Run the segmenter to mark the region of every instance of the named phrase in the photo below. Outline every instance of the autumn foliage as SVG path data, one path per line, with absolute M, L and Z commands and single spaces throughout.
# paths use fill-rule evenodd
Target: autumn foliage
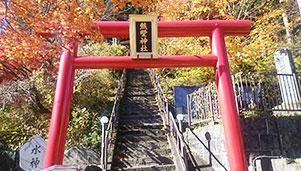
M 162 21 L 189 20 L 251 20 L 252 24 L 252 29 L 250 35 L 246 36 L 228 37 L 225 38 L 232 75 L 238 72 L 275 72 L 273 53 L 281 49 L 286 48 L 292 51 L 297 67 L 301 69 L 300 60 L 301 53 L 300 48 L 300 36 L 301 32 L 300 27 L 301 23 L 301 19 L 296 0 L 251 0 L 247 1 L 243 0 L 218 0 L 214 1 L 206 0 L 160 0 L 158 3 L 149 8 L 149 13 L 157 13 Z M 160 55 L 188 55 L 211 54 L 209 38 L 197 37 L 189 37 L 187 38 L 165 38 L 159 40 L 159 50 Z M 196 68 L 186 69 L 159 69 L 159 73 L 166 78 L 166 85 L 170 86 L 181 85 L 185 85 L 189 86 L 207 84 L 215 79 L 212 69 L 204 68 Z M 284 22 L 287 18 L 287 23 Z
M 85 40 L 90 40 L 100 42 L 103 40 L 101 33 L 94 31 L 92 21 L 103 20 L 110 19 L 110 15 L 119 14 L 118 12 L 130 7 L 135 8 L 147 7 L 153 0 L 123 0 L 119 1 L 115 0 L 110 1 L 98 0 L 71 0 L 73 1 L 58 0 L 0 0 L 0 6 L 1 26 L 0 28 L 2 32 L 0 38 L 0 84 L 3 80 L 12 79 L 20 79 L 28 76 L 31 71 L 38 68 L 43 67 L 53 70 L 62 49 L 67 47 L 65 39 L 72 38 L 81 42 Z M 45 33 L 55 34 L 56 38 L 44 38 Z

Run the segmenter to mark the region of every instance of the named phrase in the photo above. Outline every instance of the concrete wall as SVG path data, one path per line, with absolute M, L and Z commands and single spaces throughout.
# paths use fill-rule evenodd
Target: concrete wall
M 247 119 L 241 120 L 241 125 L 242 129 L 246 155 L 249 165 L 251 165 L 254 158 L 260 156 L 280 156 L 286 158 L 301 158 L 301 119 L 276 118 L 264 119 L 253 118 L 251 119 Z M 222 124 L 210 125 L 196 128 L 191 130 L 187 130 L 184 136 L 192 153 L 196 156 L 201 157 L 207 164 L 211 164 L 217 170 L 229 170 L 224 134 Z

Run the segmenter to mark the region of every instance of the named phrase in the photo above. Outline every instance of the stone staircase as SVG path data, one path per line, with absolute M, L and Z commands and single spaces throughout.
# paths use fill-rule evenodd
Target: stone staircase
M 156 100 L 156 93 L 147 71 L 140 69 L 134 69 L 132 70 L 127 70 L 127 81 L 125 87 L 125 92 L 120 105 L 117 135 L 114 152 L 112 166 L 111 170 L 140 171 L 172 171 L 176 170 L 167 136 L 167 132 L 163 128 L 163 123 Z

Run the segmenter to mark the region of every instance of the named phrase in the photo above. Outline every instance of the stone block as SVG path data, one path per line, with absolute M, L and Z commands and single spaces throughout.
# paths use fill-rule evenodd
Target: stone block
M 267 125 L 266 125 L 268 130 L 267 131 L 268 134 L 278 134 L 278 130 L 277 126 L 276 121 L 277 118 L 270 118 L 266 120 Z
M 298 132 L 301 132 L 301 119 L 296 119 L 296 121 Z
M 282 154 L 281 150 L 279 149 L 275 149 L 277 150 L 271 150 L 270 153 L 271 151 L 271 156 L 281 156 Z
M 247 159 L 250 165 L 253 159 L 258 156 L 273 156 L 296 157 L 301 157 L 301 145 L 300 141 L 301 137 L 301 119 L 296 119 L 292 121 L 289 119 L 280 119 L 278 118 L 260 119 L 254 118 L 256 119 L 246 119 L 241 121 L 241 126 L 242 126 L 245 149 Z M 223 127 L 220 123 L 220 125 L 211 125 L 195 129 L 195 133 L 202 142 L 208 147 L 208 141 L 205 136 L 207 131 L 211 138 L 210 145 L 210 149 L 215 156 L 217 156 L 221 164 L 226 163 L 225 166 L 228 167 L 228 161 L 227 157 L 225 140 L 224 135 Z M 192 146 L 209 161 L 209 153 L 199 141 L 193 139 L 193 141 L 198 142 Z M 212 163 L 219 168 L 216 170 L 224 170 L 217 161 L 216 162 L 212 156 Z M 280 143 L 279 140 L 278 129 L 277 124 L 279 124 L 280 133 Z M 194 134 L 190 136 L 195 137 Z
M 271 159 L 271 160 L 273 171 L 283 171 L 287 170 L 287 163 L 286 159 Z
M 258 134 L 254 133 L 248 133 L 250 134 L 244 133 L 243 134 L 244 145 L 245 149 L 260 149 L 260 145 L 259 138 Z
M 299 149 L 297 150 L 295 150 L 295 154 L 297 158 L 301 158 L 301 150 Z
M 298 147 L 300 140 L 298 136 L 294 136 L 289 134 L 285 134 L 280 136 L 281 138 L 281 144 L 282 148 L 287 149 L 291 149 L 295 147 Z
M 277 136 L 269 134 L 261 134 L 260 137 L 261 149 L 266 149 L 264 150 L 271 149 L 275 149 L 279 148 L 279 141 Z
M 76 166 L 59 165 L 54 165 L 50 167 L 42 170 L 43 171 L 79 171 L 80 169 Z
M 299 156 L 296 156 L 296 154 L 295 150 L 283 150 L 282 153 L 283 157 L 290 158 L 296 158 Z
M 266 133 L 267 130 L 266 125 L 265 119 L 257 118 L 246 118 L 248 119 L 241 120 L 241 125 L 243 129 L 241 130 L 245 133 Z
M 280 134 L 284 135 L 289 134 L 297 134 L 298 132 L 298 126 L 296 122 L 297 120 L 290 119 L 286 118 L 280 118 L 276 121 L 278 122 L 278 126 Z
M 75 146 L 67 151 L 64 155 L 64 159 L 63 164 L 66 165 L 99 165 L 101 161 L 100 160 L 100 155 L 88 148 L 83 146 Z

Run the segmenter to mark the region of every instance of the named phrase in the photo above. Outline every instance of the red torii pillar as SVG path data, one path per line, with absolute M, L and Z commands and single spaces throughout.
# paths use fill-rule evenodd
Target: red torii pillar
M 224 36 L 240 36 L 249 34 L 251 29 L 251 22 L 244 20 L 231 20 L 227 21 L 217 20 L 212 20 L 208 21 L 189 21 L 167 22 L 158 22 L 158 37 L 187 37 L 206 36 L 210 37 L 211 43 L 212 55 L 198 56 L 199 55 L 189 56 L 159 56 L 159 60 L 132 60 L 129 56 L 117 57 L 77 57 L 77 44 L 74 43 L 70 46 L 74 51 L 73 55 L 69 50 L 64 49 L 61 59 L 53 107 L 46 154 L 44 162 L 44 169 L 54 165 L 61 165 L 63 161 L 64 149 L 72 95 L 73 82 L 75 69 L 98 69 L 107 68 L 111 69 L 150 68 L 163 68 L 186 67 L 214 67 L 215 69 L 218 94 L 227 147 L 228 157 L 231 171 L 247 171 L 247 165 L 245 155 L 244 147 L 238 115 L 235 101 L 225 43 Z M 101 32 L 105 37 L 110 38 L 114 37 L 121 38 L 129 38 L 129 22 L 121 21 L 122 22 L 103 21 L 94 23 L 97 30 Z M 55 36 L 55 34 L 46 34 L 42 35 L 48 37 Z

